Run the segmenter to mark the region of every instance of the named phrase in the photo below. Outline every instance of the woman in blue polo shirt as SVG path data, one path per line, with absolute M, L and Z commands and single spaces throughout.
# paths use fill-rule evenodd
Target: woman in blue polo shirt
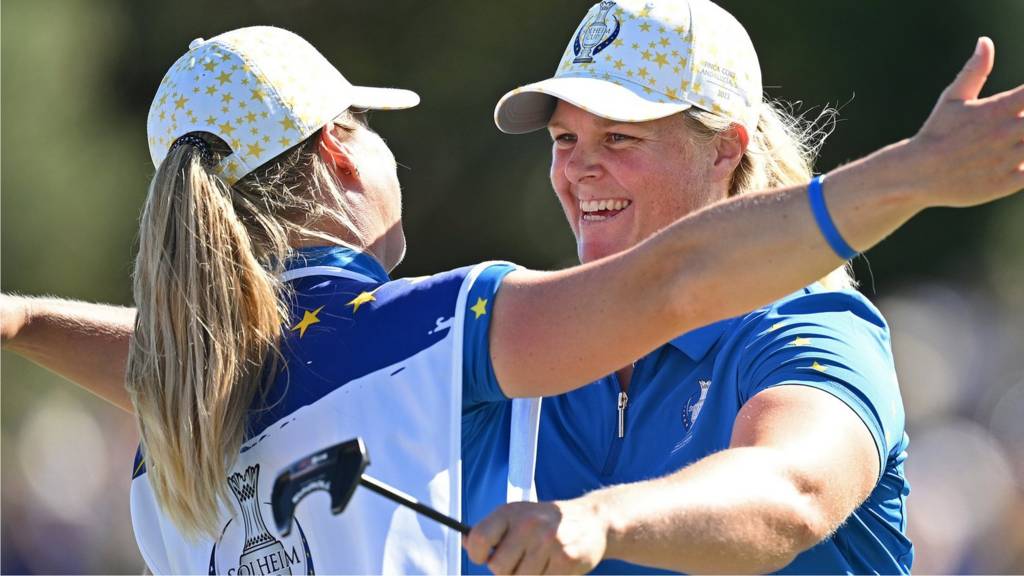
M 507 505 L 478 525 L 469 539 L 470 557 L 499 573 L 575 572 L 622 573 L 663 572 L 906 573 L 912 565 L 913 549 L 905 535 L 908 486 L 903 474 L 907 436 L 886 323 L 877 310 L 853 288 L 845 268 L 839 268 L 819 282 L 762 308 L 665 339 L 669 343 L 646 350 L 586 387 L 543 401 L 536 476 L 539 498 L 556 503 Z M 759 188 L 793 186 L 812 180 L 809 192 L 825 237 L 843 261 L 855 255 L 816 201 L 824 178 L 811 179 L 812 152 L 821 145 L 794 120 L 763 100 L 757 56 L 745 30 L 731 15 L 707 0 L 665 2 L 601 2 L 593 6 L 569 41 L 554 77 L 512 90 L 499 102 L 494 115 L 501 130 L 517 133 L 546 128 L 553 139 L 551 181 L 574 232 L 581 262 L 598 262 L 648 241 L 671 222 L 727 198 L 740 198 Z M 991 43 L 982 42 L 921 133 L 941 125 L 941 107 L 972 108 L 992 62 Z M 732 300 L 748 287 L 728 282 L 706 287 L 713 299 Z M 708 231 L 722 245 L 737 246 L 747 239 L 718 230 Z M 791 252 L 762 251 L 765 262 L 802 257 L 797 246 Z M 927 179 L 932 175 L 898 162 L 891 172 Z M 1002 94 L 1009 115 L 1024 108 L 1018 95 Z M 857 163 L 832 172 L 826 185 L 863 167 Z M 991 174 L 1011 174 L 1019 152 Z M 496 358 L 497 380 L 505 376 Z

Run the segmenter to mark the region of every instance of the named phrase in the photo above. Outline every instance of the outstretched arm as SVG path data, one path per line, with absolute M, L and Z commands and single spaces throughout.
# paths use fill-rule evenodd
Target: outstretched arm
M 810 209 L 804 186 L 739 196 L 689 215 L 630 250 L 600 261 L 557 272 L 518 271 L 507 276 L 496 299 L 490 337 L 491 355 L 497 379 L 507 396 L 545 396 L 573 389 L 621 368 L 683 332 L 760 307 L 826 275 L 842 262 L 822 237 Z M 831 172 L 824 187 L 829 212 L 846 241 L 860 251 L 870 248 L 924 208 L 935 206 L 971 206 L 1007 196 L 1024 187 L 1024 86 L 982 100 L 977 97 L 993 65 L 994 47 L 989 39 L 980 39 L 976 51 L 954 82 L 944 92 L 918 135 Z
M 34 298 L 2 294 L 0 298 L 0 335 L 4 349 L 15 352 L 53 371 L 126 411 L 133 411 L 124 385 L 129 343 L 134 327 L 135 309 L 50 298 Z

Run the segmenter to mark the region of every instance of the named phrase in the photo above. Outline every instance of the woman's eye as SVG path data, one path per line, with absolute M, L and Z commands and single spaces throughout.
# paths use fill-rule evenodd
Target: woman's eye
M 636 139 L 635 138 L 626 134 L 616 133 L 611 133 L 608 137 L 612 143 L 622 143 Z
M 559 144 L 563 144 L 574 143 L 576 139 L 575 135 L 569 134 L 560 134 L 553 137 L 554 142 Z

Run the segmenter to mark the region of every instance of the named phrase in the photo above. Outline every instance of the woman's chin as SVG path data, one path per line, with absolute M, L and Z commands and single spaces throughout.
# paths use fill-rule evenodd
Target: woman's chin
M 608 243 L 589 242 L 589 243 L 578 244 L 578 255 L 581 263 L 586 263 L 595 261 L 618 253 L 624 250 L 624 246 Z

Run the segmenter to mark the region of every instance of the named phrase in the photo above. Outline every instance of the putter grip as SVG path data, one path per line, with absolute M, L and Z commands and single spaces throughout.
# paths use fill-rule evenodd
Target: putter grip
M 464 534 L 468 534 L 471 528 L 465 524 L 437 511 L 432 508 L 421 503 L 412 497 L 364 473 L 360 479 L 360 484 L 369 489 L 399 504 L 412 509 L 417 512 Z

